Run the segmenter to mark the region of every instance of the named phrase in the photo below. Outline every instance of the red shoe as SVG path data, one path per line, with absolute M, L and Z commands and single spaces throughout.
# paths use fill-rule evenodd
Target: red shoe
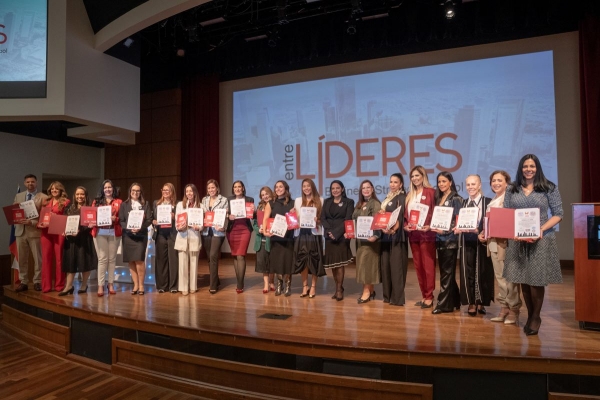
M 269 291 L 269 289 L 263 289 L 262 292 L 263 294 L 267 294 Z
M 116 291 L 114 290 L 114 286 L 112 290 L 109 289 L 109 286 L 112 284 L 108 283 L 107 285 L 107 289 L 109 294 L 114 295 L 116 294 Z
M 244 290 L 242 289 L 237 289 L 236 287 L 236 293 L 239 294 L 243 293 Z

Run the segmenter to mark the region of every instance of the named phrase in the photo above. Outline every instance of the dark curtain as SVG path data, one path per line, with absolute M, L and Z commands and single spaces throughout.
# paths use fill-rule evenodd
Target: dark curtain
M 600 156 L 600 18 L 597 13 L 587 15 L 582 19 L 579 32 L 580 86 L 581 119 L 582 183 L 582 202 L 600 202 L 600 169 L 598 163 Z
M 203 77 L 187 78 L 182 84 L 182 165 L 181 172 L 182 186 L 192 183 L 196 185 L 202 198 L 206 194 L 206 182 L 210 179 L 220 180 L 219 124 L 219 78 L 215 76 Z

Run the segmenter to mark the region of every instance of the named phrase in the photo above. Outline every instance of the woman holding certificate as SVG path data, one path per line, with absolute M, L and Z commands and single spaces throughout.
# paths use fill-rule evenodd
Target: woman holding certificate
M 153 202 L 153 211 L 154 219 L 152 222 L 156 231 L 155 248 L 156 259 L 155 266 L 156 287 L 159 293 L 163 293 L 169 291 L 176 294 L 178 290 L 178 254 L 174 247 L 177 234 L 175 215 L 176 196 L 174 184 L 169 183 L 165 183 L 161 190 L 161 198 Z
M 273 291 L 275 290 L 274 281 L 274 274 L 270 272 L 269 255 L 271 247 L 270 238 L 264 235 L 262 225 L 265 209 L 268 203 L 273 200 L 274 196 L 273 192 L 267 185 L 261 188 L 259 196 L 261 200 L 260 201 L 257 208 L 254 213 L 253 225 L 253 229 L 256 234 L 254 244 L 254 248 L 256 255 L 255 272 L 263 274 L 263 279 L 264 283 L 263 290 L 263 294 L 267 294 L 269 290 Z
M 131 276 L 133 283 L 132 295 L 138 294 L 145 295 L 144 287 L 146 250 L 148 242 L 148 228 L 152 221 L 152 211 L 148 202 L 145 201 L 141 185 L 137 183 L 133 183 L 129 189 L 129 195 L 126 201 L 124 201 L 119 210 L 119 217 L 121 226 L 123 233 L 123 261 L 128 263 Z
M 321 213 L 321 220 L 324 231 L 325 245 L 324 268 L 331 269 L 336 286 L 336 292 L 331 298 L 339 301 L 343 300 L 343 294 L 344 290 L 343 283 L 345 271 L 345 266 L 349 264 L 353 258 L 350 246 L 350 239 L 346 238 L 345 233 L 345 227 L 346 221 L 352 223 L 352 216 L 355 204 L 352 199 L 347 198 L 345 188 L 342 182 L 338 180 L 333 180 L 330 185 L 330 190 L 331 196 L 325 200 Z
M 539 208 L 540 222 L 540 238 L 534 238 L 509 240 L 506 256 L 503 276 L 508 282 L 520 283 L 524 299 L 528 312 L 528 317 L 524 330 L 527 335 L 537 335 L 541 324 L 541 319 L 540 315 L 545 293 L 545 286 L 554 283 L 562 283 L 562 278 L 554 227 L 561 221 L 563 214 L 562 202 L 560 194 L 556 185 L 545 177 L 539 158 L 531 153 L 521 158 L 514 184 L 506 190 L 504 207 L 516 209 L 529 208 Z M 551 218 L 547 217 L 550 210 Z
M 218 274 L 218 260 L 220 255 L 221 247 L 225 239 L 226 223 L 227 225 L 226 214 L 229 208 L 228 199 L 221 195 L 218 182 L 211 178 L 207 183 L 207 195 L 202 200 L 202 205 L 205 215 L 205 221 L 207 215 L 213 216 L 213 221 L 211 225 L 205 227 L 202 233 L 202 243 L 206 251 L 209 260 L 210 282 L 210 286 L 209 293 L 214 294 L 217 292 L 220 282 Z
M 406 197 L 405 220 L 404 230 L 408 232 L 409 241 L 419 285 L 422 295 L 422 299 L 414 305 L 425 309 L 433 307 L 435 280 L 435 240 L 436 234 L 430 230 L 430 224 L 435 203 L 435 191 L 429 182 L 426 170 L 421 166 L 414 166 L 410 172 L 410 190 Z
M 452 174 L 446 171 L 441 171 L 437 177 L 437 187 L 435 195 L 435 206 L 431 223 L 432 231 L 436 232 L 436 245 L 440 275 L 440 290 L 437 304 L 432 314 L 450 313 L 456 309 L 460 309 L 460 295 L 459 288 L 456 282 L 455 274 L 458 251 L 458 236 L 454 231 L 456 219 L 462 206 L 463 198 L 457 194 L 456 188 Z
M 251 219 L 254 209 L 254 198 L 246 196 L 246 191 L 244 183 L 239 180 L 233 183 L 232 190 L 233 196 L 228 197 L 229 207 L 229 223 L 226 235 L 231 250 L 231 254 L 234 258 L 234 268 L 237 282 L 236 293 L 241 294 L 244 289 L 244 281 L 246 269 L 246 255 L 252 231 L 252 226 Z M 249 216 L 248 210 L 251 210 Z
M 98 297 L 104 296 L 104 285 L 108 269 L 108 290 L 110 294 L 116 294 L 113 285 L 117 251 L 121 241 L 122 231 L 119 219 L 119 212 L 122 201 L 118 198 L 118 190 L 110 180 L 105 180 L 102 184 L 98 196 L 94 201 L 92 205 L 96 207 L 97 213 L 97 220 L 96 225 L 92 230 L 92 234 L 96 251 L 98 258 Z M 100 217 L 106 211 L 107 216 L 105 225 Z
M 189 218 L 189 214 L 192 214 L 191 210 L 197 210 L 196 214 L 200 214 L 202 210 L 202 206 L 198 190 L 194 184 L 187 184 L 184 190 L 184 196 L 181 202 L 177 203 L 175 215 L 177 234 L 174 247 L 178 252 L 178 289 L 184 296 L 197 291 L 197 277 L 198 257 L 201 247 L 201 231 L 204 224 L 201 220 L 196 223 L 192 223 Z
M 469 197 L 463 201 L 458 220 L 454 233 L 460 233 L 460 286 L 461 304 L 468 305 L 468 315 L 474 317 L 478 314 L 486 314 L 485 306 L 489 306 L 494 297 L 494 279 L 493 268 L 485 247 L 478 239 L 479 233 L 483 231 L 484 213 L 491 199 L 484 197 L 481 188 L 481 180 L 479 175 L 469 175 L 466 179 L 466 189 Z M 468 212 L 476 208 L 473 214 Z M 473 215 L 469 218 L 464 216 Z
M 361 295 L 357 300 L 358 304 L 364 304 L 375 298 L 374 285 L 381 282 L 380 273 L 380 246 L 379 239 L 382 231 L 378 230 L 371 231 L 369 221 L 372 222 L 372 218 L 381 208 L 381 204 L 375 195 L 373 184 L 368 180 L 364 180 L 360 186 L 360 193 L 352 217 L 356 222 L 356 276 L 357 282 L 363 284 L 363 291 Z M 361 217 L 371 217 L 370 219 Z
M 275 293 L 276 297 L 284 293 L 285 296 L 291 296 L 291 276 L 293 268 L 294 246 L 293 236 L 294 230 L 286 230 L 283 236 L 274 235 L 269 229 L 269 220 L 274 218 L 278 215 L 284 217 L 294 209 L 294 202 L 291 201 L 291 195 L 289 191 L 289 186 L 286 181 L 281 180 L 276 182 L 274 187 L 275 199 L 267 203 L 265 207 L 264 216 L 262 223 L 262 229 L 266 237 L 270 237 L 271 241 L 271 250 L 269 256 L 269 264 L 270 272 L 277 274 L 277 284 Z M 282 287 L 285 280 L 285 288 Z
M 66 275 L 66 282 L 65 289 L 59 293 L 59 297 L 74 293 L 74 277 L 79 271 L 82 275 L 82 280 L 80 288 L 77 293 L 81 294 L 87 292 L 88 284 L 88 279 L 91 271 L 97 269 L 97 258 L 91 234 L 92 226 L 87 226 L 79 225 L 78 233 L 75 235 L 66 235 L 64 243 L 63 264 L 62 263 L 63 271 Z M 80 216 L 82 207 L 89 206 L 90 203 L 87 191 L 84 187 L 80 186 L 76 188 L 71 206 L 67 210 L 67 215 L 72 216 Z
M 305 297 L 314 298 L 316 294 L 316 286 L 318 277 L 325 275 L 322 259 L 323 253 L 322 230 L 320 224 L 320 219 L 323 201 L 319 194 L 314 182 L 310 179 L 304 179 L 302 182 L 302 196 L 295 199 L 295 203 L 294 207 L 299 218 L 300 229 L 296 229 L 295 233 L 294 250 L 294 273 L 300 273 L 303 281 L 303 289 L 300 297 Z M 308 274 L 310 272 L 312 278 L 310 288 L 308 284 Z
M 520 297 L 520 285 L 508 281 L 503 277 L 504 263 L 508 241 L 502 238 L 485 238 L 483 231 L 479 236 L 479 240 L 487 244 L 487 255 L 491 258 L 498 287 L 497 301 L 502 306 L 498 316 L 490 319 L 493 322 L 502 322 L 505 324 L 516 324 L 518 320 L 520 308 L 522 304 Z M 499 170 L 493 172 L 490 176 L 490 185 L 495 196 L 488 205 L 486 209 L 486 214 L 490 212 L 490 208 L 503 208 L 507 186 L 510 182 L 510 175 L 505 171 Z
M 381 277 L 383 293 L 383 301 L 392 305 L 403 306 L 405 302 L 405 286 L 407 273 L 408 253 L 408 247 L 406 235 L 403 229 L 399 229 L 404 225 L 404 209 L 406 201 L 406 195 L 404 191 L 404 182 L 401 173 L 395 173 L 390 176 L 389 191 L 385 199 L 382 201 L 380 213 L 395 213 L 396 221 L 392 224 L 388 224 L 388 228 L 382 230 L 381 251 Z
M 54 286 L 54 290 L 61 292 L 65 286 L 65 275 L 62 270 L 62 262 L 64 241 L 65 239 L 64 235 L 49 234 L 47 225 L 42 228 L 40 243 L 42 252 L 42 292 L 45 293 L 52 291 L 52 283 L 53 279 L 52 268 L 52 262 L 55 261 Z M 55 181 L 50 184 L 47 192 L 48 198 L 44 200 L 42 209 L 40 215 L 47 213 L 59 215 L 63 215 L 70 203 L 64 187 L 61 182 Z

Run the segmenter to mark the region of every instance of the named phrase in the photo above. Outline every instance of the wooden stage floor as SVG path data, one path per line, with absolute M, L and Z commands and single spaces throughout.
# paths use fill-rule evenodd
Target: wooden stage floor
M 117 295 L 97 297 L 95 285 L 91 285 L 88 294 L 58 297 L 56 292 L 45 294 L 31 290 L 15 294 L 13 287 L 5 287 L 5 296 L 17 301 L 69 316 L 176 337 L 249 348 L 346 360 L 454 368 L 590 375 L 600 376 L 600 332 L 580 330 L 574 315 L 573 271 L 563 271 L 564 284 L 548 286 L 542 314 L 542 326 L 538 336 L 525 337 L 521 326 L 506 325 L 489 321 L 500 310 L 497 304 L 488 307 L 488 316 L 468 317 L 465 308 L 450 314 L 432 315 L 430 310 L 412 306 L 421 298 L 414 269 L 409 267 L 406 291 L 407 305 L 403 307 L 391 306 L 382 302 L 381 285 L 376 286 L 377 300 L 361 305 L 355 302 L 362 290 L 355 280 L 355 270 L 353 266 L 346 269 L 344 301 L 331 300 L 335 283 L 330 275 L 319 279 L 316 298 L 300 298 L 302 284 L 300 276 L 294 276 L 292 282 L 293 294 L 289 297 L 262 294 L 262 275 L 254 272 L 253 261 L 248 262 L 245 293 L 236 294 L 232 260 L 227 258 L 220 261 L 221 290 L 213 296 L 208 291 L 208 267 L 203 259 L 199 268 L 199 292 L 186 296 L 168 293 L 160 294 L 152 287 L 147 286 L 145 296 L 130 296 L 131 284 L 116 284 Z M 521 315 L 521 322 L 526 321 L 526 315 Z

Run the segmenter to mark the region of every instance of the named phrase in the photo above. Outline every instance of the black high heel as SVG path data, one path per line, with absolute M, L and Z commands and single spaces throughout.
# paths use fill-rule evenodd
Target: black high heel
M 59 296 L 63 297 L 61 296 L 72 295 L 74 292 L 74 286 L 73 286 L 67 291 L 62 291 L 58 293 L 58 297 Z
M 79 294 L 81 294 L 86 293 L 89 285 L 86 285 L 85 289 L 80 289 L 76 292 Z
M 275 292 L 275 296 L 280 296 L 282 293 L 283 280 L 279 279 L 278 280 Z
M 357 301 L 358 304 L 363 304 L 368 302 L 371 301 L 371 293 L 366 299 L 362 299 L 362 297 L 359 297 Z
M 467 311 L 468 315 L 472 317 L 475 317 L 477 314 L 477 310 L 476 308 L 473 304 L 473 307 L 475 307 L 473 310 L 470 309 L 471 305 L 469 305 L 469 309 Z

